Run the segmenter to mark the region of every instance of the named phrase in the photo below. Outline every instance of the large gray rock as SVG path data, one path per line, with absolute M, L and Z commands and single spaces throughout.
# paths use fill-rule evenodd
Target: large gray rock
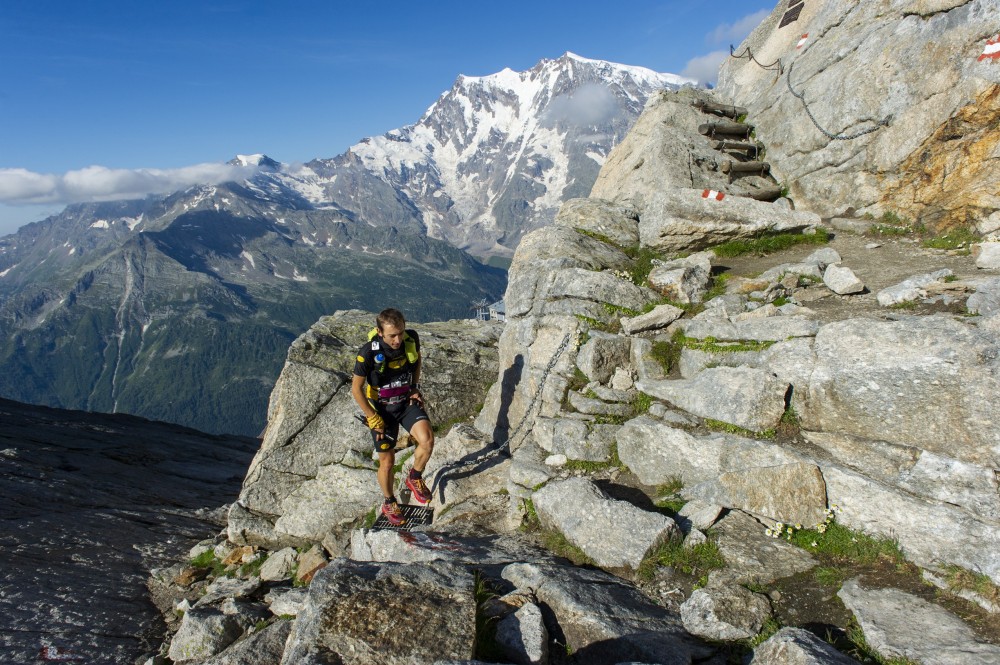
M 641 214 L 639 229 L 641 245 L 661 251 L 679 251 L 689 249 L 700 249 L 731 240 L 749 238 L 768 233 L 799 232 L 820 223 L 820 217 L 813 213 L 793 211 L 749 198 L 726 197 L 721 201 L 702 197 L 703 189 L 679 188 L 672 190 L 655 191 L 649 194 Z
M 806 551 L 783 540 L 765 535 L 765 527 L 744 512 L 733 510 L 715 524 L 714 529 L 716 542 L 720 552 L 727 564 L 726 568 L 709 573 L 709 587 L 752 583 L 763 584 L 809 570 L 817 565 L 817 561 Z
M 1000 646 L 980 642 L 970 627 L 955 615 L 940 607 L 898 589 L 889 588 L 879 589 L 865 588 L 856 577 L 844 583 L 838 595 L 857 620 L 864 633 L 867 644 L 884 658 L 903 658 L 922 663 L 937 663 L 955 665 L 995 665 L 1000 663 Z
M 592 238 L 568 228 L 553 226 L 540 229 L 529 234 L 522 239 L 516 251 L 510 268 L 508 286 L 504 299 L 508 319 L 544 314 L 555 276 L 564 269 L 576 268 L 594 271 L 629 268 L 631 261 L 623 251 L 597 239 Z
M 723 421 L 754 432 L 764 431 L 775 427 L 785 411 L 785 397 L 790 386 L 764 370 L 745 367 L 718 367 L 704 370 L 692 379 L 667 381 L 638 381 L 637 388 L 641 391 L 666 401 L 697 416 Z
M 296 552 L 294 548 L 288 547 L 280 550 L 271 554 L 266 561 L 260 568 L 260 578 L 264 581 L 279 581 L 290 579 L 296 562 Z
M 823 273 L 823 281 L 826 286 L 835 293 L 839 295 L 846 295 L 859 293 L 865 290 L 865 284 L 860 280 L 850 268 L 838 265 L 829 265 Z
M 627 248 L 637 245 L 639 240 L 638 227 L 638 214 L 636 210 L 628 206 L 617 204 L 597 198 L 577 198 L 565 201 L 561 206 L 555 218 L 554 225 L 574 229 L 578 229 L 603 236 L 620 247 Z
M 701 302 L 707 290 L 711 275 L 711 260 L 715 256 L 710 252 L 700 252 L 686 257 L 669 261 L 656 263 L 648 276 L 648 281 L 651 287 L 672 302 L 685 303 Z
M 187 661 L 202 660 L 218 654 L 240 637 L 247 626 L 242 624 L 239 617 L 226 614 L 216 608 L 192 608 L 185 613 L 180 626 L 171 640 L 168 655 L 171 660 L 178 663 Z
M 611 665 L 631 660 L 666 665 L 689 665 L 693 660 L 708 657 L 714 651 L 685 631 L 678 615 L 653 603 L 634 587 L 611 575 L 598 570 L 590 570 L 565 566 L 521 563 L 504 567 L 502 576 L 518 589 L 532 591 L 540 604 L 551 611 L 576 659 L 593 665 Z
M 722 447 L 726 445 L 724 436 L 698 437 L 655 418 L 644 415 L 628 421 L 617 433 L 618 454 L 623 463 L 632 470 L 643 484 L 653 486 L 663 484 L 675 478 L 681 478 L 684 483 L 694 483 L 715 478 L 719 472 L 719 461 Z
M 992 316 L 1000 312 L 1000 278 L 994 278 L 985 281 L 977 286 L 976 291 L 967 299 L 967 310 L 972 314 L 979 314 L 983 316 Z
M 280 661 L 292 626 L 292 621 L 279 619 L 260 630 L 253 632 L 229 646 L 225 651 L 204 661 L 201 665 L 272 665 Z
M 917 301 L 927 297 L 927 287 L 952 274 L 951 269 L 943 269 L 934 272 L 913 276 L 898 284 L 880 290 L 876 295 L 876 299 L 881 306 L 886 307 Z
M 801 316 L 779 316 L 741 321 L 737 323 L 709 319 L 693 320 L 687 324 L 684 330 L 686 336 L 696 339 L 714 338 L 721 341 L 735 341 L 742 340 L 764 342 L 779 342 L 790 338 L 815 336 L 820 326 L 817 322 Z
M 781 2 L 734 52 L 745 55 L 748 47 L 757 61 L 744 57 L 728 58 L 721 67 L 717 92 L 720 100 L 745 106 L 758 138 L 768 146 L 767 156 L 776 180 L 787 183 L 796 206 L 831 218 L 852 208 L 878 216 L 887 211 L 937 227 L 965 226 L 990 217 L 1000 206 L 997 197 L 1000 168 L 990 150 L 977 149 L 995 130 L 995 65 L 988 59 L 979 61 L 987 36 L 980 26 L 1000 8 L 995 0 L 906 0 L 892 4 L 807 2 L 797 9 Z M 804 46 L 796 48 L 798 37 L 808 33 Z M 782 64 L 766 69 L 758 65 L 778 61 Z M 958 122 L 964 127 L 959 134 L 953 130 Z M 957 57 L 942 60 L 943 52 Z
M 997 490 L 997 478 L 993 469 L 960 461 L 953 458 L 910 446 L 866 439 L 839 434 L 803 431 L 803 438 L 839 464 L 887 485 L 899 488 L 915 496 L 958 507 L 982 519 L 1000 523 L 1000 494 Z
M 807 630 L 791 627 L 784 627 L 753 650 L 752 665 L 855 665 L 857 661 L 838 651 L 832 646 Z
M 771 615 L 771 607 L 767 597 L 750 591 L 743 587 L 734 585 L 695 590 L 687 600 L 681 605 L 680 612 L 685 628 L 694 635 L 712 640 L 730 641 L 751 638 L 760 631 L 764 623 Z
M 337 661 L 346 664 L 379 663 L 390 665 L 472 658 L 475 638 L 474 576 L 464 568 L 445 562 L 436 562 L 432 567 L 418 564 L 360 563 L 338 558 L 318 573 L 311 583 L 305 605 L 297 617 L 282 659 L 282 665 L 319 665 Z
M 516 449 L 525 440 L 531 439 L 533 418 L 537 416 L 556 416 L 561 410 L 561 405 L 575 368 L 576 350 L 575 342 L 583 324 L 576 316 L 532 316 L 508 321 L 499 342 L 500 372 L 488 393 L 482 409 L 475 422 L 476 428 L 489 435 L 500 444 L 516 433 L 511 445 Z
M 628 338 L 599 331 L 591 331 L 588 340 L 579 350 L 577 358 L 577 365 L 590 380 L 606 384 L 611 378 L 617 368 L 627 365 L 631 348 L 631 344 Z
M 972 245 L 973 255 L 975 259 L 976 267 L 983 269 L 1000 269 L 1000 242 L 984 242 Z
M 496 629 L 496 639 L 511 662 L 523 665 L 547 665 L 549 661 L 549 637 L 540 608 L 532 603 L 527 603 L 499 622 Z
M 356 561 L 366 561 L 408 563 L 426 563 L 434 561 L 446 561 L 483 566 L 490 566 L 520 561 L 550 561 L 552 557 L 550 553 L 517 534 L 467 536 L 458 534 L 429 531 L 419 531 L 375 530 L 359 529 L 352 532 L 350 558 Z
M 374 325 L 374 314 L 348 310 L 321 319 L 291 345 L 285 367 L 273 391 L 268 410 L 269 423 L 260 448 L 247 473 L 240 497 L 230 513 L 229 537 L 234 543 L 262 545 L 272 549 L 318 541 L 331 531 L 365 514 L 381 495 L 375 483 L 368 430 L 353 419 L 356 407 L 349 390 L 355 352 Z M 421 376 L 432 422 L 461 419 L 474 412 L 496 374 L 495 343 L 502 329 L 499 323 L 456 321 L 416 325 L 420 334 L 423 368 Z
M 821 523 L 825 519 L 827 500 L 826 486 L 819 468 L 815 464 L 796 463 L 736 470 L 720 474 L 718 478 L 684 489 L 684 495 L 706 502 L 737 508 L 753 514 L 767 517 L 780 522 L 805 524 L 811 526 Z
M 454 511 L 457 507 L 475 498 L 491 495 L 504 489 L 510 472 L 511 460 L 491 439 L 468 424 L 458 424 L 445 436 L 436 440 L 434 452 L 424 471 L 425 481 L 432 493 L 437 514 Z M 404 473 L 411 467 L 412 456 L 404 466 Z
M 965 510 L 945 503 L 915 497 L 910 492 L 875 481 L 871 477 L 834 464 L 821 464 L 830 503 L 842 507 L 837 519 L 849 527 L 885 538 L 897 540 L 906 557 L 918 564 L 932 568 L 951 563 L 990 576 L 994 583 L 1000 583 L 1000 530 L 996 521 L 977 519 Z
M 650 312 L 634 317 L 624 317 L 620 319 L 623 332 L 629 335 L 650 330 L 656 330 L 665 328 L 684 314 L 684 310 L 669 304 L 662 304 L 655 307 Z
M 572 298 L 634 310 L 642 310 L 646 303 L 655 300 L 655 294 L 605 270 L 600 272 L 579 268 L 566 268 L 556 272 L 548 292 L 548 297 L 557 300 Z
M 607 568 L 629 567 L 636 570 L 647 554 L 658 545 L 668 540 L 680 537 L 680 531 L 675 522 L 665 515 L 645 511 L 627 502 L 609 498 L 589 480 L 584 478 L 572 478 L 564 481 L 553 481 L 532 495 L 532 499 L 539 518 L 544 527 L 558 531 L 600 566 Z
M 549 453 L 566 455 L 569 460 L 607 461 L 617 426 L 594 424 L 578 418 L 567 418 L 539 418 L 535 423 L 533 434 L 538 445 Z
M 993 469 L 1000 466 L 1000 431 L 995 426 L 993 407 L 1000 397 L 1000 357 L 996 339 L 972 326 L 944 317 L 908 317 L 894 323 L 861 318 L 825 325 L 817 335 L 814 347 L 816 361 L 807 386 L 808 394 L 797 414 L 804 429 L 837 433 L 913 446 Z

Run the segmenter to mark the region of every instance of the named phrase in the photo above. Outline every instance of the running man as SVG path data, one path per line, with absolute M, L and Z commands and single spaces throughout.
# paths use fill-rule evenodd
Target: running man
M 432 497 L 421 476 L 433 451 L 434 437 L 418 382 L 421 368 L 419 337 L 415 331 L 406 329 L 404 316 L 399 310 L 388 308 L 376 316 L 376 327 L 369 335 L 369 340 L 358 349 L 352 385 L 352 395 L 364 414 L 379 458 L 378 481 L 385 498 L 381 510 L 391 524 L 398 525 L 405 523 L 394 493 L 395 448 L 401 424 L 416 443 L 412 469 L 404 480 L 418 504 L 426 504 Z

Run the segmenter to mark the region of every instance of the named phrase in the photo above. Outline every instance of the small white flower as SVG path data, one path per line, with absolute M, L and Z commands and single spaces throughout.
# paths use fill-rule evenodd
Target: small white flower
M 797 523 L 795 526 L 796 531 L 797 530 L 801 530 L 803 528 L 801 523 Z
M 814 540 L 811 544 L 812 547 L 817 547 L 818 545 L 819 544 L 815 541 Z
M 765 532 L 767 536 L 771 537 L 773 533 L 772 529 L 768 528 Z

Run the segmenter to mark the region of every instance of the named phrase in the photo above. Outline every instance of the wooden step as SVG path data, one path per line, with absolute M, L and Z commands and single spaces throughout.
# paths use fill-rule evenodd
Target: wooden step
M 735 136 L 743 138 L 747 138 L 753 129 L 752 125 L 721 120 L 714 122 L 699 125 L 698 130 L 700 134 L 712 137 L 719 135 Z
M 780 187 L 774 187 L 770 188 L 764 188 L 752 190 L 748 192 L 734 195 L 753 199 L 761 201 L 772 202 L 781 197 L 781 193 L 782 191 Z
M 755 143 L 751 143 L 734 141 L 721 140 L 711 142 L 712 149 L 721 151 L 726 150 L 744 151 L 749 152 L 753 151 L 755 156 L 760 150 L 762 147 Z
M 743 107 L 700 100 L 695 100 L 692 105 L 704 112 L 727 117 L 734 118 L 747 115 L 747 109 Z
M 758 174 L 763 175 L 769 173 L 769 163 L 752 161 L 748 162 L 742 162 L 726 161 L 721 164 L 721 171 L 726 174 Z

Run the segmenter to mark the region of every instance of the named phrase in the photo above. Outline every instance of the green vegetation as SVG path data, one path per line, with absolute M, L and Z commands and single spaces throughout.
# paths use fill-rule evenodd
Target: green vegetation
M 886 658 L 873 649 L 868 643 L 862 629 L 853 619 L 847 630 L 847 639 L 852 643 L 853 647 L 848 650 L 848 655 L 862 662 L 873 662 L 882 665 L 918 665 L 920 664 L 905 657 Z
M 814 569 L 813 573 L 816 579 L 821 585 L 834 588 L 839 589 L 846 578 L 844 569 L 836 567 L 820 566 Z
M 782 626 L 778 620 L 773 617 L 768 617 L 765 621 L 759 633 L 748 641 L 747 646 L 752 650 L 767 640 L 780 630 Z
M 655 495 L 658 497 L 654 503 L 657 507 L 666 512 L 671 516 L 676 515 L 687 502 L 678 494 L 683 487 L 683 482 L 681 478 L 677 477 L 673 477 L 666 483 L 661 485 L 656 488 Z
M 268 558 L 265 554 L 259 554 L 256 558 L 249 562 L 241 565 L 238 570 L 238 575 L 243 578 L 248 578 L 259 575 L 260 570 Z
M 927 238 L 922 241 L 923 246 L 929 248 L 948 250 L 953 250 L 967 248 L 972 244 L 979 241 L 980 237 L 975 233 L 968 229 L 960 228 L 938 236 Z
M 791 233 L 769 234 L 743 240 L 732 240 L 710 248 L 718 257 L 735 257 L 749 254 L 764 255 L 783 250 L 799 244 L 811 244 L 818 245 L 828 243 L 830 239 L 828 233 L 823 229 L 817 229 L 815 234 L 795 234 Z
M 900 310 L 909 311 L 917 309 L 919 305 L 918 301 L 911 300 L 897 303 L 890 306 L 890 309 L 896 310 Z
M 878 222 L 872 225 L 869 231 L 869 235 L 888 237 L 916 236 L 920 238 L 922 246 L 928 248 L 946 250 L 961 250 L 970 251 L 970 246 L 982 238 L 970 228 L 957 228 L 940 235 L 936 235 L 921 222 L 914 223 L 892 211 L 887 211 L 879 218 Z
M 704 419 L 705 426 L 710 430 L 715 431 L 720 431 L 739 436 L 760 439 L 773 439 L 777 433 L 775 429 L 769 429 L 757 432 L 726 422 L 708 418 Z
M 698 578 L 704 577 L 712 570 L 724 568 L 726 564 L 720 552 L 716 543 L 710 540 L 691 547 L 685 547 L 680 540 L 671 540 L 660 545 L 647 556 L 640 565 L 637 574 L 641 579 L 651 580 L 658 566 L 666 566 L 688 575 Z
M 683 346 L 675 341 L 683 337 L 683 333 L 678 331 L 671 342 L 659 341 L 653 341 L 650 356 L 659 363 L 663 369 L 665 373 L 670 373 L 679 362 L 681 353 Z
M 211 569 L 211 576 L 218 577 L 226 574 L 226 565 L 216 557 L 213 550 L 209 549 L 196 557 L 190 561 L 190 565 L 196 568 Z
M 504 652 L 496 638 L 496 632 L 497 622 L 495 618 L 488 616 L 484 610 L 485 603 L 498 595 L 497 591 L 493 588 L 480 572 L 475 573 L 475 590 L 474 594 L 476 606 L 476 613 L 475 617 L 476 631 L 474 658 L 488 662 L 500 662 L 506 659 Z
M 712 280 L 712 285 L 703 297 L 703 302 L 707 302 L 715 298 L 725 294 L 730 275 L 727 273 L 720 273 L 722 274 L 715 275 Z
M 594 561 L 587 556 L 581 549 L 572 543 L 560 532 L 543 528 L 531 499 L 523 499 L 522 503 L 525 513 L 525 517 L 521 527 L 522 531 L 535 534 L 543 546 L 554 554 L 568 559 L 576 565 L 594 565 Z
M 797 414 L 792 406 L 789 404 L 782 416 L 777 427 L 776 433 L 784 437 L 792 437 L 798 434 L 801 428 Z
M 582 228 L 577 227 L 573 230 L 581 234 L 612 246 L 620 248 L 620 246 L 607 236 L 603 234 Z
M 637 246 L 633 246 L 624 250 L 627 255 L 633 259 L 633 265 L 629 272 L 633 283 L 639 286 L 645 285 L 653 266 L 653 259 L 663 258 L 661 254 L 647 247 Z
M 643 313 L 637 310 L 605 302 L 601 305 L 609 315 L 617 317 L 623 315 L 629 317 L 636 317 Z
M 993 583 L 990 577 L 982 573 L 975 572 L 956 565 L 946 565 L 943 570 L 949 589 L 955 592 L 964 590 L 973 592 L 995 604 L 1000 604 L 1000 587 Z
M 872 564 L 880 560 L 887 560 L 896 564 L 903 564 L 905 560 L 897 542 L 890 539 L 873 537 L 850 529 L 831 520 L 821 531 L 820 527 L 798 530 L 791 534 L 791 542 L 796 545 L 813 553 L 821 555 L 829 562 L 838 563 Z
M 379 511 L 379 506 L 375 506 L 367 513 L 363 519 L 361 524 L 361 528 L 369 529 L 373 526 L 377 519 Z
M 634 415 L 639 415 L 645 413 L 647 413 L 652 405 L 655 398 L 643 392 L 638 391 L 632 403 Z
M 689 349 L 712 353 L 760 352 L 774 345 L 775 341 L 739 340 L 732 340 L 720 341 L 711 336 L 700 339 L 687 337 L 679 332 L 674 338 L 676 342 Z

